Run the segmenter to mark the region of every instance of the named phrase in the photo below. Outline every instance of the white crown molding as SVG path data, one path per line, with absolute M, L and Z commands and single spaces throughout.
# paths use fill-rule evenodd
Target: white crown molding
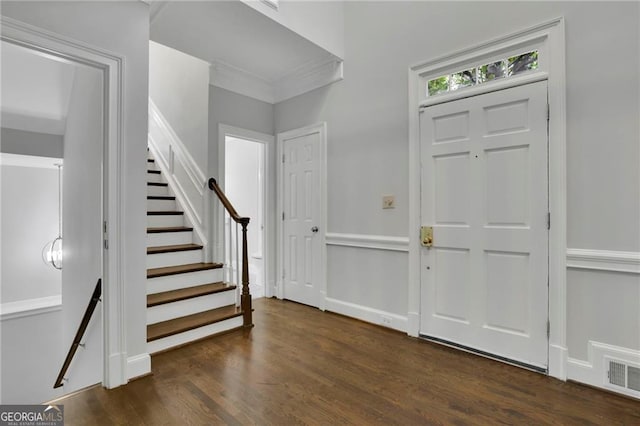
M 567 251 L 567 260 L 566 262 L 567 268 L 578 269 L 596 270 L 640 274 L 640 252 L 613 251 L 603 250 L 594 250 L 569 248 Z
M 281 102 L 343 79 L 343 61 L 331 55 L 329 55 L 321 59 L 309 62 L 304 64 L 283 77 L 274 83 L 275 103 Z
M 218 87 L 243 95 L 265 102 L 273 104 L 275 99 L 273 86 L 270 82 L 256 75 L 237 67 L 218 61 L 213 63 L 210 68 L 210 85 Z
M 229 64 L 218 61 L 212 64 L 210 70 L 210 85 L 218 87 L 268 103 L 274 104 L 283 101 L 343 79 L 343 61 L 331 55 L 329 55 L 318 60 L 307 62 L 276 81 L 270 81 L 247 71 Z
M 59 158 L 26 155 L 5 153 L 0 153 L 0 165 L 5 166 L 11 166 L 26 167 L 50 169 L 58 170 L 56 164 L 63 164 L 63 159 Z
M 396 237 L 375 235 L 361 234 L 331 233 L 326 233 L 326 244 L 330 245 L 382 250 L 408 252 L 409 248 L 409 239 L 406 237 Z

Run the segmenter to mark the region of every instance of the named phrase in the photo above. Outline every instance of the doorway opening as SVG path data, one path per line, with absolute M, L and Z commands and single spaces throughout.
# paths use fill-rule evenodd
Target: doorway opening
M 104 341 L 102 304 L 98 305 L 87 327 L 82 343 L 66 373 L 62 388 L 54 389 L 54 385 L 98 280 L 102 279 L 104 258 L 102 225 L 104 220 L 103 186 L 104 128 L 104 75 L 101 69 L 2 39 L 2 46 L 2 154 L 2 261 L 1 316 L 2 338 L 1 347 L 2 403 L 21 404 L 41 403 L 103 381 Z
M 264 240 L 265 226 L 264 222 L 265 166 L 265 147 L 263 143 L 227 135 L 225 139 L 225 176 L 224 181 L 226 194 L 238 211 L 251 219 L 247 234 L 249 251 L 249 272 L 250 292 L 254 298 L 260 298 L 265 296 L 265 281 Z M 234 236 L 227 218 L 225 222 L 225 241 L 231 241 L 236 240 Z M 232 271 L 234 275 L 241 271 Z
M 275 208 L 273 178 L 272 156 L 275 151 L 272 146 L 274 142 L 273 136 L 266 134 L 221 124 L 218 135 L 219 171 L 220 183 L 225 193 L 240 215 L 251 218 L 247 229 L 250 291 L 253 298 L 270 297 L 274 295 L 274 266 L 275 258 L 270 254 L 274 252 L 273 246 L 275 225 L 273 212 Z M 217 235 L 224 236 L 224 245 L 217 247 L 219 258 L 225 259 L 225 279 L 230 282 L 240 282 L 242 265 L 233 263 L 234 252 L 242 245 L 238 243 L 240 238 L 226 215 L 219 215 Z

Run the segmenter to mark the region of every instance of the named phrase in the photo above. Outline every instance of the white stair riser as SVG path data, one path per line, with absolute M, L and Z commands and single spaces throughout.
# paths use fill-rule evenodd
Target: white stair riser
M 188 264 L 203 262 L 203 250 L 190 250 L 188 251 L 184 251 L 164 253 L 152 254 L 147 254 L 147 268 L 155 268 Z
M 235 304 L 235 291 L 232 290 L 223 292 L 207 295 L 151 307 L 147 309 L 147 325 L 169 320 L 197 313 L 230 305 Z
M 147 173 L 147 182 L 164 182 L 164 181 L 161 174 L 151 173 Z
M 184 225 L 184 215 L 147 215 L 147 227 L 176 227 Z
M 236 328 L 242 326 L 243 322 L 242 316 L 238 316 L 227 320 L 201 327 L 178 334 L 170 336 L 147 343 L 147 351 L 152 354 L 165 350 L 172 347 L 180 345 L 215 334 Z
M 168 187 L 166 186 L 159 186 L 147 185 L 147 195 L 150 196 L 164 196 L 169 195 Z
M 187 232 L 171 232 L 155 233 L 147 234 L 147 247 L 159 246 L 172 245 L 183 244 L 187 244 L 192 243 L 193 234 L 192 230 Z
M 223 281 L 222 268 L 216 269 L 178 274 L 147 279 L 147 294 L 157 293 L 185 288 L 200 285 Z
M 177 210 L 176 204 L 176 200 L 151 200 L 147 199 L 147 211 L 173 211 Z
M 159 170 L 159 167 L 158 167 L 156 162 L 147 162 L 147 170 Z

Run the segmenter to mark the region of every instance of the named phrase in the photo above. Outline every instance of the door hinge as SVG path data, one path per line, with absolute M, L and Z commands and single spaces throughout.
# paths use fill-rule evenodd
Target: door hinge
M 549 211 L 547 214 L 547 229 L 550 230 L 551 226 L 551 216 Z
M 104 249 L 108 249 L 109 248 L 108 241 L 108 234 L 107 229 L 108 231 L 107 222 L 108 221 L 103 221 L 103 235 L 104 245 Z
M 549 340 L 550 336 L 550 322 L 548 319 L 547 324 L 547 337 Z
M 282 162 L 284 165 L 285 161 L 285 154 L 283 154 L 282 157 Z
M 550 119 L 550 106 L 551 105 L 547 104 L 547 121 L 551 120 Z
M 285 214 L 286 213 L 282 212 L 282 219 L 284 222 L 285 218 Z

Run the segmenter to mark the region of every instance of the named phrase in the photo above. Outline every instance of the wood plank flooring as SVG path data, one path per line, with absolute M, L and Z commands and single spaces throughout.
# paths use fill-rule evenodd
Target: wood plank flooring
M 154 356 L 152 360 L 153 375 L 133 381 L 126 386 L 111 390 L 97 387 L 59 401 L 64 405 L 66 425 L 186 425 L 287 425 L 298 424 L 321 425 L 345 424 L 364 425 L 549 425 L 640 425 L 640 402 L 573 383 L 566 383 L 532 372 L 409 337 L 403 334 L 298 304 L 270 299 L 254 300 L 254 328 L 247 332 L 238 332 L 219 336 Z

